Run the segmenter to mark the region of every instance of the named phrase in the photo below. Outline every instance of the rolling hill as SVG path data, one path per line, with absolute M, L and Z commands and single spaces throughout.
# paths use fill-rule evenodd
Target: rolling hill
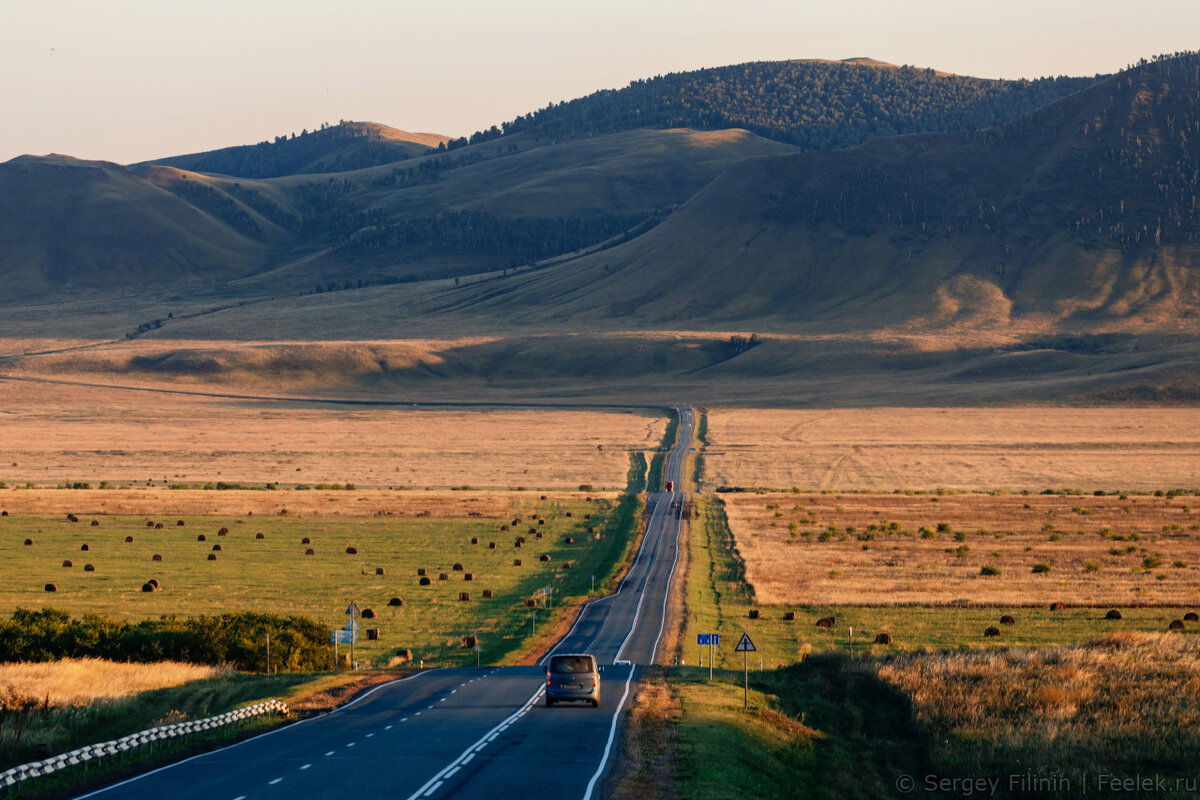
M 241 274 L 260 264 L 266 253 L 263 246 L 174 195 L 147 183 L 119 165 L 53 155 L 42 157 L 23 156 L 0 165 L 0 286 L 9 298 L 76 288 L 105 288 L 212 282 Z
M 343 121 L 336 125 L 322 127 L 311 132 L 304 130 L 300 135 L 280 136 L 271 141 L 153 160 L 130 166 L 136 167 L 151 164 L 174 167 L 193 172 L 215 173 L 244 178 L 268 178 L 299 174 L 333 173 L 396 162 L 424 154 L 449 141 L 450 137 L 432 134 L 406 132 L 375 123 Z
M 1200 166 L 1200 54 L 1147 62 L 1018 120 L 988 131 L 927 134 L 877 140 L 857 148 L 823 153 L 801 153 L 751 160 L 725 172 L 658 227 L 630 242 L 551 271 L 514 280 L 504 293 L 492 291 L 473 304 L 466 289 L 444 307 L 464 314 L 537 300 L 568 316 L 661 326 L 689 323 L 718 328 L 751 324 L 773 330 L 839 330 L 905 326 L 944 328 L 951 325 L 1015 330 L 1193 328 L 1200 319 Z

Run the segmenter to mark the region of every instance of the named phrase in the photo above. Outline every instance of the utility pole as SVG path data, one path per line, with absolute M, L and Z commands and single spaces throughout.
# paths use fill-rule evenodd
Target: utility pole
M 265 635 L 266 639 L 266 674 L 269 675 L 270 673 L 270 635 L 268 630 Z

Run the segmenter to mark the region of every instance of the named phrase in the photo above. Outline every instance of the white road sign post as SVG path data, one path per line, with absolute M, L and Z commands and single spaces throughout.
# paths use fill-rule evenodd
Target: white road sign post
M 356 663 L 354 657 L 354 645 L 357 637 L 356 633 L 359 627 L 353 618 L 361 613 L 355 601 L 351 601 L 345 613 L 351 618 L 345 629 L 354 632 L 350 641 L 351 646 L 350 659 L 352 669 L 356 671 Z
M 748 708 L 748 653 L 756 651 L 756 647 L 744 631 L 741 637 L 735 648 L 735 652 L 743 652 L 744 658 L 744 708 Z

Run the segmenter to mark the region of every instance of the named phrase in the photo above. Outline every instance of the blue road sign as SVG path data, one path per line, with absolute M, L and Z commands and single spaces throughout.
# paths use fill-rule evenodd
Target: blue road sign
M 720 639 L 719 634 L 713 633 L 711 636 L 711 644 L 718 647 Z
M 710 634 L 704 633 L 698 633 L 697 636 L 697 645 L 710 645 Z

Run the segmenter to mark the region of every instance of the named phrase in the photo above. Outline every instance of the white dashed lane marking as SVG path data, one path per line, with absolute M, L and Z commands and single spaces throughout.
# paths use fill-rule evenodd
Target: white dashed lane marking
M 325 757 L 329 757 L 334 755 L 335 751 L 330 751 L 326 753 L 325 752 Z
M 298 768 L 301 770 L 305 770 L 309 769 L 312 765 L 311 763 L 307 763 Z
M 374 733 L 367 733 L 365 738 L 372 738 L 374 735 Z
M 432 795 L 442 785 L 443 781 L 437 781 L 430 789 L 424 793 L 423 797 L 428 797 Z
M 275 779 L 268 782 L 269 785 L 275 785 L 281 782 L 284 779 L 281 777 Z
M 350 742 L 345 745 L 347 748 L 355 746 L 356 743 L 354 742 Z

